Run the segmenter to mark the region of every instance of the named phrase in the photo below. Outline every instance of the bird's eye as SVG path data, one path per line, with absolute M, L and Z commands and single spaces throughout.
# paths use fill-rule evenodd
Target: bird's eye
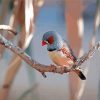
M 52 36 L 50 36 L 47 41 L 48 41 L 49 44 L 53 44 L 54 40 L 54 37 Z

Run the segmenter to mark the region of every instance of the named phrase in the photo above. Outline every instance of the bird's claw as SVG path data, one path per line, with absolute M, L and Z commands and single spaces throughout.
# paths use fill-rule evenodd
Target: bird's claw
M 63 74 L 64 72 L 64 67 L 61 67 L 61 71 L 60 74 Z
M 64 72 L 64 67 L 59 67 L 58 69 L 57 67 L 57 72 L 61 74 L 65 73 Z
M 61 67 L 63 66 L 54 67 L 56 66 L 54 64 L 50 64 L 51 67 L 53 67 L 57 68 L 57 73 L 63 74 L 64 72 L 64 67 L 66 66 Z

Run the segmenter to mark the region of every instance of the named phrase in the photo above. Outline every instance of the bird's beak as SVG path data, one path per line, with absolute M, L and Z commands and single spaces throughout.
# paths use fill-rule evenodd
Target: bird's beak
M 42 41 L 42 46 L 46 45 L 47 43 L 44 41 Z

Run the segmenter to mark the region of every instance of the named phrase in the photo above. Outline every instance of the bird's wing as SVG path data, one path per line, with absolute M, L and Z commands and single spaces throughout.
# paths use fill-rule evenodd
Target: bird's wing
M 64 45 L 59 51 L 63 52 L 64 55 L 71 60 L 75 61 L 77 59 L 74 55 L 71 49 L 65 44 Z
M 69 44 L 69 42 L 63 39 L 64 43 L 64 47 L 69 49 L 69 50 L 71 54 L 74 58 L 74 60 L 77 60 L 77 58 L 75 54 Z
M 77 56 L 76 58 L 75 54 L 69 44 L 67 42 L 67 45 L 69 49 L 71 54 L 74 58 L 74 60 L 77 60 Z

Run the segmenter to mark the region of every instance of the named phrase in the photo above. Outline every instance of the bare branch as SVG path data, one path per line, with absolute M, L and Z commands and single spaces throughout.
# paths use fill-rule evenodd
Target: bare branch
M 80 66 L 80 65 L 92 57 L 96 50 L 98 50 L 100 47 L 100 42 L 97 43 L 97 44 L 88 51 L 88 53 L 84 54 L 82 57 L 77 60 L 76 65 Z
M 14 35 L 17 35 L 17 32 L 11 27 L 7 25 L 0 25 L 0 30 L 4 30 L 12 32 Z
M 0 44 L 4 45 L 5 47 L 9 49 L 13 52 L 19 56 L 27 63 L 32 67 L 34 68 L 43 74 L 43 73 L 47 72 L 62 73 L 62 69 L 61 68 L 54 65 L 48 65 L 50 66 L 41 64 L 34 60 L 20 48 L 18 46 L 14 46 L 11 42 L 6 39 L 0 34 Z M 89 52 L 77 60 L 75 64 L 71 66 L 65 67 L 64 66 L 63 73 L 65 73 L 69 72 L 73 70 L 78 66 L 79 66 L 87 60 L 92 57 L 96 49 L 97 50 L 99 47 L 100 49 L 100 41 L 98 44 L 91 49 L 90 48 Z
M 18 55 L 26 62 L 31 66 L 37 70 L 41 72 L 56 72 L 56 66 L 52 65 L 51 66 L 43 65 L 39 63 L 34 60 L 28 55 L 23 51 L 25 50 L 22 50 L 22 49 L 18 47 L 13 45 L 11 42 L 6 39 L 0 34 L 0 43 L 5 46 L 5 47 L 9 49 L 13 52 Z M 65 68 L 65 72 L 68 72 L 70 70 L 66 69 Z

